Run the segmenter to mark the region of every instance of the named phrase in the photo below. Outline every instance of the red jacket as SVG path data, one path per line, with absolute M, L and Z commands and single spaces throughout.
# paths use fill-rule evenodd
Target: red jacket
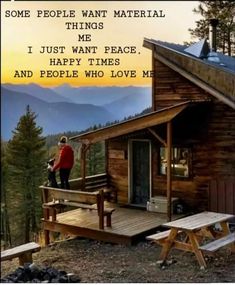
M 74 161 L 74 153 L 72 147 L 68 145 L 64 145 L 60 150 L 59 157 L 59 159 L 55 166 L 53 168 L 54 171 L 61 168 L 70 169 L 73 167 Z

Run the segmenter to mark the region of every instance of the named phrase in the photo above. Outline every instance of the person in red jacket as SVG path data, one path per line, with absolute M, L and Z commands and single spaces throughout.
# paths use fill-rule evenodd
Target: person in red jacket
M 67 144 L 67 138 L 66 136 L 62 136 L 58 144 L 60 148 L 59 157 L 58 161 L 57 162 L 54 166 L 52 170 L 53 171 L 57 171 L 55 170 L 59 169 L 59 172 L 61 184 L 61 188 L 66 189 L 70 189 L 69 180 L 69 175 L 74 163 L 74 154 L 73 150 L 71 146 Z

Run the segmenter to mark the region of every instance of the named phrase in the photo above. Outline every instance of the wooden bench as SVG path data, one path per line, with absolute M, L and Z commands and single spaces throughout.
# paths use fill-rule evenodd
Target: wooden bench
M 231 233 L 219 239 L 217 239 L 213 241 L 199 247 L 199 249 L 208 253 L 213 253 L 222 247 L 227 246 L 225 245 L 233 244 L 235 241 L 235 233 Z
M 157 243 L 162 244 L 169 235 L 170 234 L 170 230 L 166 230 L 166 231 L 161 232 L 147 236 L 146 239 Z
M 111 227 L 112 225 L 111 220 L 111 216 L 115 209 L 111 208 L 104 207 L 104 191 L 102 190 L 91 192 L 80 191 L 74 190 L 70 190 L 40 186 L 42 190 L 43 205 L 44 213 L 44 219 L 49 220 L 52 216 L 52 221 L 56 221 L 56 216 L 60 209 L 64 206 L 70 206 L 85 209 L 98 211 L 97 212 L 99 220 L 99 228 L 104 230 L 104 217 L 106 217 L 106 226 Z
M 169 235 L 171 231 L 172 230 L 167 230 L 154 234 L 147 236 L 146 239 L 152 241 L 161 245 L 163 245 L 164 241 L 165 242 Z M 182 230 L 181 232 L 179 229 L 178 234 L 182 232 Z
M 7 250 L 2 251 L 1 254 L 1 261 L 11 260 L 18 257 L 19 259 L 19 265 L 22 266 L 26 263 L 32 263 L 32 254 L 36 252 L 40 251 L 41 247 L 40 245 L 34 242 L 30 242 Z

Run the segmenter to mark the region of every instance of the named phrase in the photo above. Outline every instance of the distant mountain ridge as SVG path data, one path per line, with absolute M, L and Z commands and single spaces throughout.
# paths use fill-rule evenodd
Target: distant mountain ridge
M 38 125 L 43 127 L 43 135 L 54 134 L 69 131 L 80 131 L 88 128 L 96 124 L 103 124 L 116 120 L 120 120 L 126 117 L 140 112 L 151 105 L 150 88 L 146 87 L 79 87 L 75 88 L 68 85 L 64 85 L 53 88 L 45 88 L 35 84 L 20 85 L 6 84 L 1 84 L 1 135 L 3 139 L 7 140 L 12 137 L 12 132 L 15 128 L 19 119 L 25 112 L 27 104 L 38 115 L 37 120 Z
M 26 93 L 36 98 L 40 99 L 49 103 L 56 102 L 72 102 L 72 101 L 68 99 L 53 91 L 53 89 L 42 87 L 36 84 L 32 83 L 33 84 L 22 84 L 18 85 L 10 84 L 3 84 L 2 86 L 7 89 L 13 91 L 24 93 Z
M 67 98 L 75 103 L 88 103 L 93 104 L 98 106 L 102 106 L 124 98 L 127 96 L 129 97 L 131 96 L 140 95 L 146 98 L 146 94 L 150 93 L 150 87 L 135 87 L 137 86 L 119 87 L 115 86 L 101 87 L 92 86 L 88 87 L 72 87 L 67 84 L 65 84 L 51 89 L 60 95 Z
M 89 127 L 95 124 L 103 124 L 109 121 L 113 121 L 114 119 L 112 115 L 107 110 L 102 107 L 89 104 L 77 104 L 66 102 L 61 102 L 49 103 L 31 96 L 31 95 L 9 90 L 8 90 L 1 86 L 1 134 L 2 138 L 8 140 L 12 135 L 12 130 L 14 130 L 20 117 L 25 113 L 27 104 L 38 116 L 37 119 L 37 124 L 43 128 L 43 133 L 44 135 L 60 133 L 68 130 L 75 131 L 80 131 Z

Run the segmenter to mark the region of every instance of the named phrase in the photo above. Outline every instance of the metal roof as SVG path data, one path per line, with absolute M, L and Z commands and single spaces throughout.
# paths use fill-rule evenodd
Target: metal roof
M 199 60 L 201 60 L 206 64 L 215 66 L 218 69 L 222 69 L 231 72 L 235 73 L 235 58 L 230 56 L 224 55 L 223 53 L 217 52 L 217 54 L 220 60 L 220 63 L 212 63 L 210 60 L 209 62 L 205 56 L 204 56 Z M 189 56 L 196 58 L 198 58 L 198 56 L 196 56 L 191 53 L 187 52 L 187 49 L 191 48 L 201 42 L 205 43 L 205 39 L 191 46 L 176 44 L 167 42 L 159 41 L 151 39 L 146 39 L 146 40 L 158 45 L 164 46 L 168 48 Z M 225 65 L 223 65 L 219 64 L 221 63 Z
M 203 58 L 198 57 L 187 52 L 187 46 L 153 40 L 154 39 L 144 39 L 143 46 L 152 50 L 154 57 L 158 60 L 194 83 L 221 101 L 234 109 L 235 109 L 235 58 L 218 53 L 218 56 L 221 62 L 214 62 L 207 59 L 207 57 Z

